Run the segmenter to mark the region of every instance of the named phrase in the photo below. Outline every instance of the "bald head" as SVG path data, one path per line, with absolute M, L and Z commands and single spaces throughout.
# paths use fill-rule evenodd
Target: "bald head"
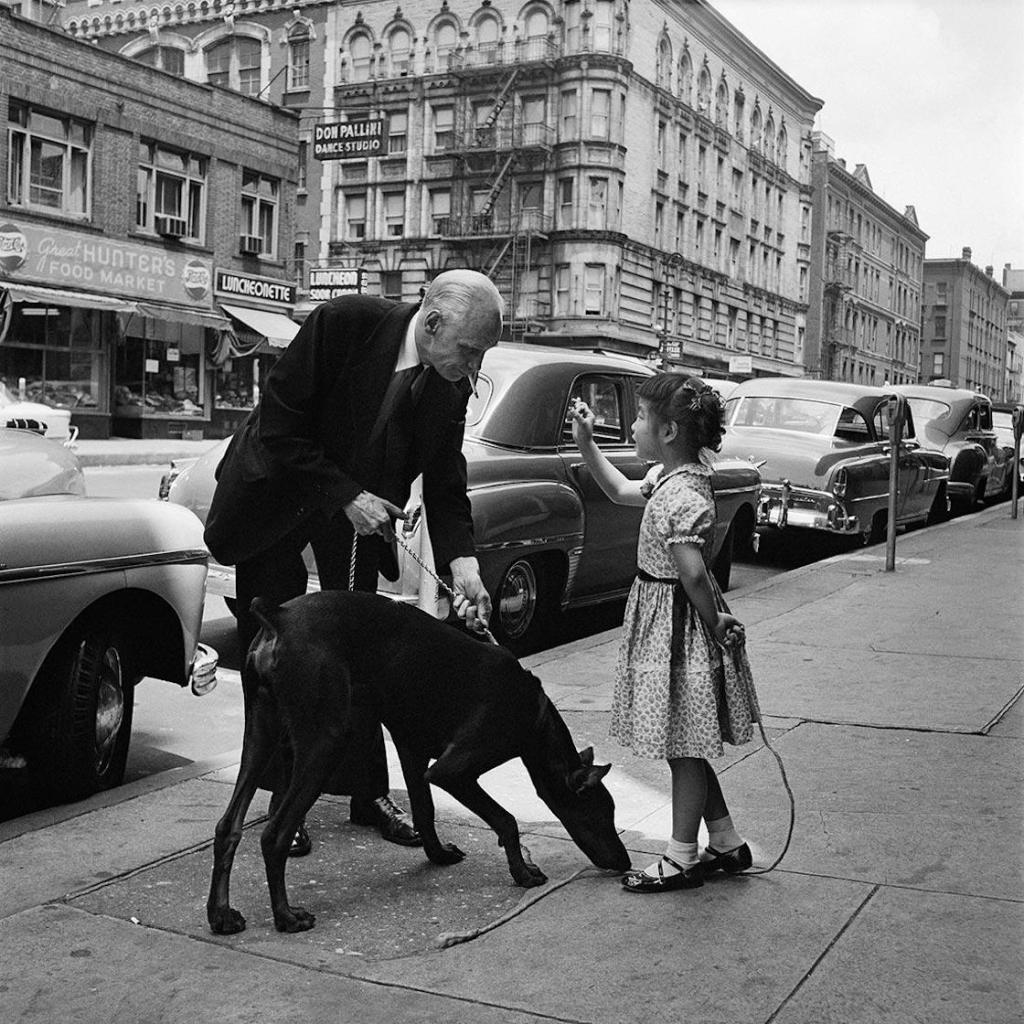
M 483 274 L 473 270 L 459 269 L 441 273 L 428 285 L 419 313 L 416 331 L 416 342 L 421 360 L 432 367 L 444 378 L 452 381 L 475 376 L 486 351 L 498 342 L 502 328 L 503 300 L 493 282 Z

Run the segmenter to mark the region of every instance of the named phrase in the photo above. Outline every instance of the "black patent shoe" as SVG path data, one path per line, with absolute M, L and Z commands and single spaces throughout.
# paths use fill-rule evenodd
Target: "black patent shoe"
M 663 856 L 657 864 L 658 877 L 652 877 L 642 870 L 626 871 L 621 880 L 621 884 L 628 892 L 653 893 L 670 891 L 687 888 L 696 888 L 704 885 L 701 863 L 689 868 L 683 868 L 669 857 Z M 675 868 L 676 872 L 670 875 L 665 875 L 662 868 L 663 862 Z
M 732 850 L 722 853 L 709 846 L 705 852 L 708 858 L 701 861 L 701 865 L 706 873 L 722 870 L 730 874 L 738 874 L 751 868 L 753 862 L 751 850 L 747 844 L 743 843 L 742 845 Z
M 299 825 L 293 837 L 292 841 L 288 854 L 289 857 L 302 857 L 308 855 L 312 849 L 312 842 L 304 823 Z
M 384 839 L 399 845 L 413 847 L 422 845 L 421 837 L 412 824 L 408 815 L 391 800 L 390 796 L 386 795 L 372 800 L 351 799 L 350 808 L 350 821 L 355 824 L 376 827 Z

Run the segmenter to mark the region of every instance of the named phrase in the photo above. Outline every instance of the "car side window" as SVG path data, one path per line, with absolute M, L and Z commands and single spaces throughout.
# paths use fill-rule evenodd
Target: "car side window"
M 860 444 L 867 443 L 873 440 L 868 422 L 860 412 L 850 407 L 844 407 L 837 422 L 834 434 L 836 440 L 854 444 Z
M 574 382 L 569 394 L 570 404 L 578 397 L 589 406 L 595 415 L 594 438 L 599 447 L 615 447 L 627 443 L 627 426 L 625 419 L 624 385 L 623 380 L 603 375 L 578 377 Z M 563 442 L 573 443 L 571 422 L 567 417 L 562 436 Z

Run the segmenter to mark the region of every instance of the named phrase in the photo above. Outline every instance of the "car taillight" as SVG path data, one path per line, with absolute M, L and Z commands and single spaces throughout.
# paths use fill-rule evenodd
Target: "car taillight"
M 833 483 L 833 493 L 837 498 L 841 498 L 845 496 L 847 488 L 847 470 L 841 467 L 836 473 Z

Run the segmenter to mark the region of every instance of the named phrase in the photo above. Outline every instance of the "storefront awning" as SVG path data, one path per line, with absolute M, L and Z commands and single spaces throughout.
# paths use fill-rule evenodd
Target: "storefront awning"
M 231 328 L 231 322 L 225 317 L 215 312 L 181 305 L 138 302 L 137 307 L 140 314 L 151 318 L 168 322 L 213 328 L 219 330 L 227 330 Z
M 12 301 L 18 303 L 36 303 L 129 313 L 138 312 L 137 304 L 129 300 L 112 296 L 80 291 L 10 283 L 4 285 Z
M 300 326 L 284 315 L 279 313 L 245 307 L 240 307 L 221 303 L 220 308 L 248 329 L 265 338 L 274 347 L 287 348 Z

